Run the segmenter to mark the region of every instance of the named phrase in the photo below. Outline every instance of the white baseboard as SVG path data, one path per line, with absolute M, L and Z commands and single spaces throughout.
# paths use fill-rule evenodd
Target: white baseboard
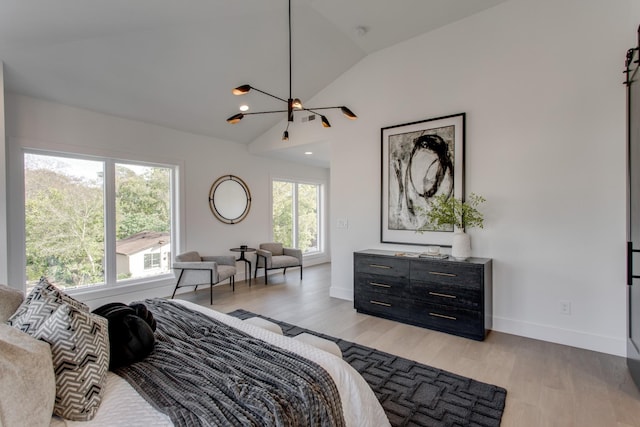
M 626 353 L 626 339 L 622 338 L 592 334 L 580 331 L 558 328 L 553 326 L 499 317 L 493 317 L 493 330 L 500 332 L 526 337 L 543 341 L 551 342 L 584 349 L 625 357 Z
M 493 317 L 493 330 L 514 335 L 590 350 L 625 357 L 626 355 L 626 339 L 587 333 L 580 331 L 559 328 L 548 325 L 539 324 L 506 318 Z M 330 289 L 330 296 L 336 298 L 353 301 L 353 290 L 350 288 L 340 288 L 333 285 Z
M 331 286 L 330 289 L 330 297 L 332 297 L 346 300 L 351 301 L 353 301 L 353 288 L 340 288 L 335 286 Z

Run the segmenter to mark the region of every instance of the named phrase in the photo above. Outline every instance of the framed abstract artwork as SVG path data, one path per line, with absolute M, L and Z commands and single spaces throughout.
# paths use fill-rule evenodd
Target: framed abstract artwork
M 433 244 L 443 246 L 451 246 L 452 230 L 436 230 L 425 225 L 425 213 L 430 209 L 430 201 L 435 195 L 445 194 L 458 198 L 464 198 L 464 159 L 465 113 L 457 114 L 387 127 L 381 129 L 381 242 L 423 245 Z

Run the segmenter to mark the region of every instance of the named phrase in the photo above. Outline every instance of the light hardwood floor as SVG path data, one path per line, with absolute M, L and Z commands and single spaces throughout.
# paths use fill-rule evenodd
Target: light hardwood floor
M 305 268 L 302 282 L 297 269 L 289 270 L 285 276 L 279 271 L 270 272 L 268 285 L 264 286 L 264 278 L 260 277 L 249 287 L 246 281 L 236 283 L 235 294 L 225 285 L 214 287 L 214 305 L 209 306 L 209 289 L 201 288 L 196 292 L 188 291 L 177 296 L 225 313 L 241 308 L 286 322 L 372 347 L 429 365 L 506 388 L 508 392 L 502 426 L 617 427 L 640 426 L 640 394 L 629 376 L 624 358 L 492 331 L 483 343 L 358 313 L 353 308 L 353 302 L 328 297 L 331 276 L 329 264 Z

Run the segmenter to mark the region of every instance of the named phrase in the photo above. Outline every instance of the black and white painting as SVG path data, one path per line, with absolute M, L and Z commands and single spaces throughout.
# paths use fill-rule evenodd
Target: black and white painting
M 381 241 L 385 243 L 427 244 L 450 245 L 452 228 L 448 230 L 434 230 L 425 225 L 425 214 L 429 208 L 431 199 L 436 195 L 445 194 L 452 197 L 462 198 L 464 188 L 464 135 L 465 113 L 388 127 L 381 129 L 382 145 L 382 218 Z M 424 232 L 418 233 L 421 228 Z

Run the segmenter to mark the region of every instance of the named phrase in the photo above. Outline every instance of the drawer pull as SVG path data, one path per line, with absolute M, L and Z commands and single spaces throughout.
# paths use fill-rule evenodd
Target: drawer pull
M 431 295 L 446 298 L 456 299 L 457 297 L 458 296 L 452 295 L 451 295 L 435 292 L 429 292 L 429 295 Z
M 391 285 L 378 283 L 374 282 L 369 282 L 370 285 L 378 287 L 387 288 L 391 288 Z
M 370 300 L 370 303 L 387 307 L 391 307 L 391 304 L 386 303 L 373 300 Z
M 384 265 L 374 264 L 373 264 L 368 265 L 373 268 L 388 269 L 392 269 L 392 267 Z
M 452 316 L 443 315 L 436 313 L 429 312 L 429 315 L 432 316 L 446 319 L 453 320 L 457 320 L 457 318 Z
M 451 277 L 455 277 L 457 276 L 456 274 L 446 273 L 438 272 L 434 272 L 430 271 L 429 274 L 443 276 Z

